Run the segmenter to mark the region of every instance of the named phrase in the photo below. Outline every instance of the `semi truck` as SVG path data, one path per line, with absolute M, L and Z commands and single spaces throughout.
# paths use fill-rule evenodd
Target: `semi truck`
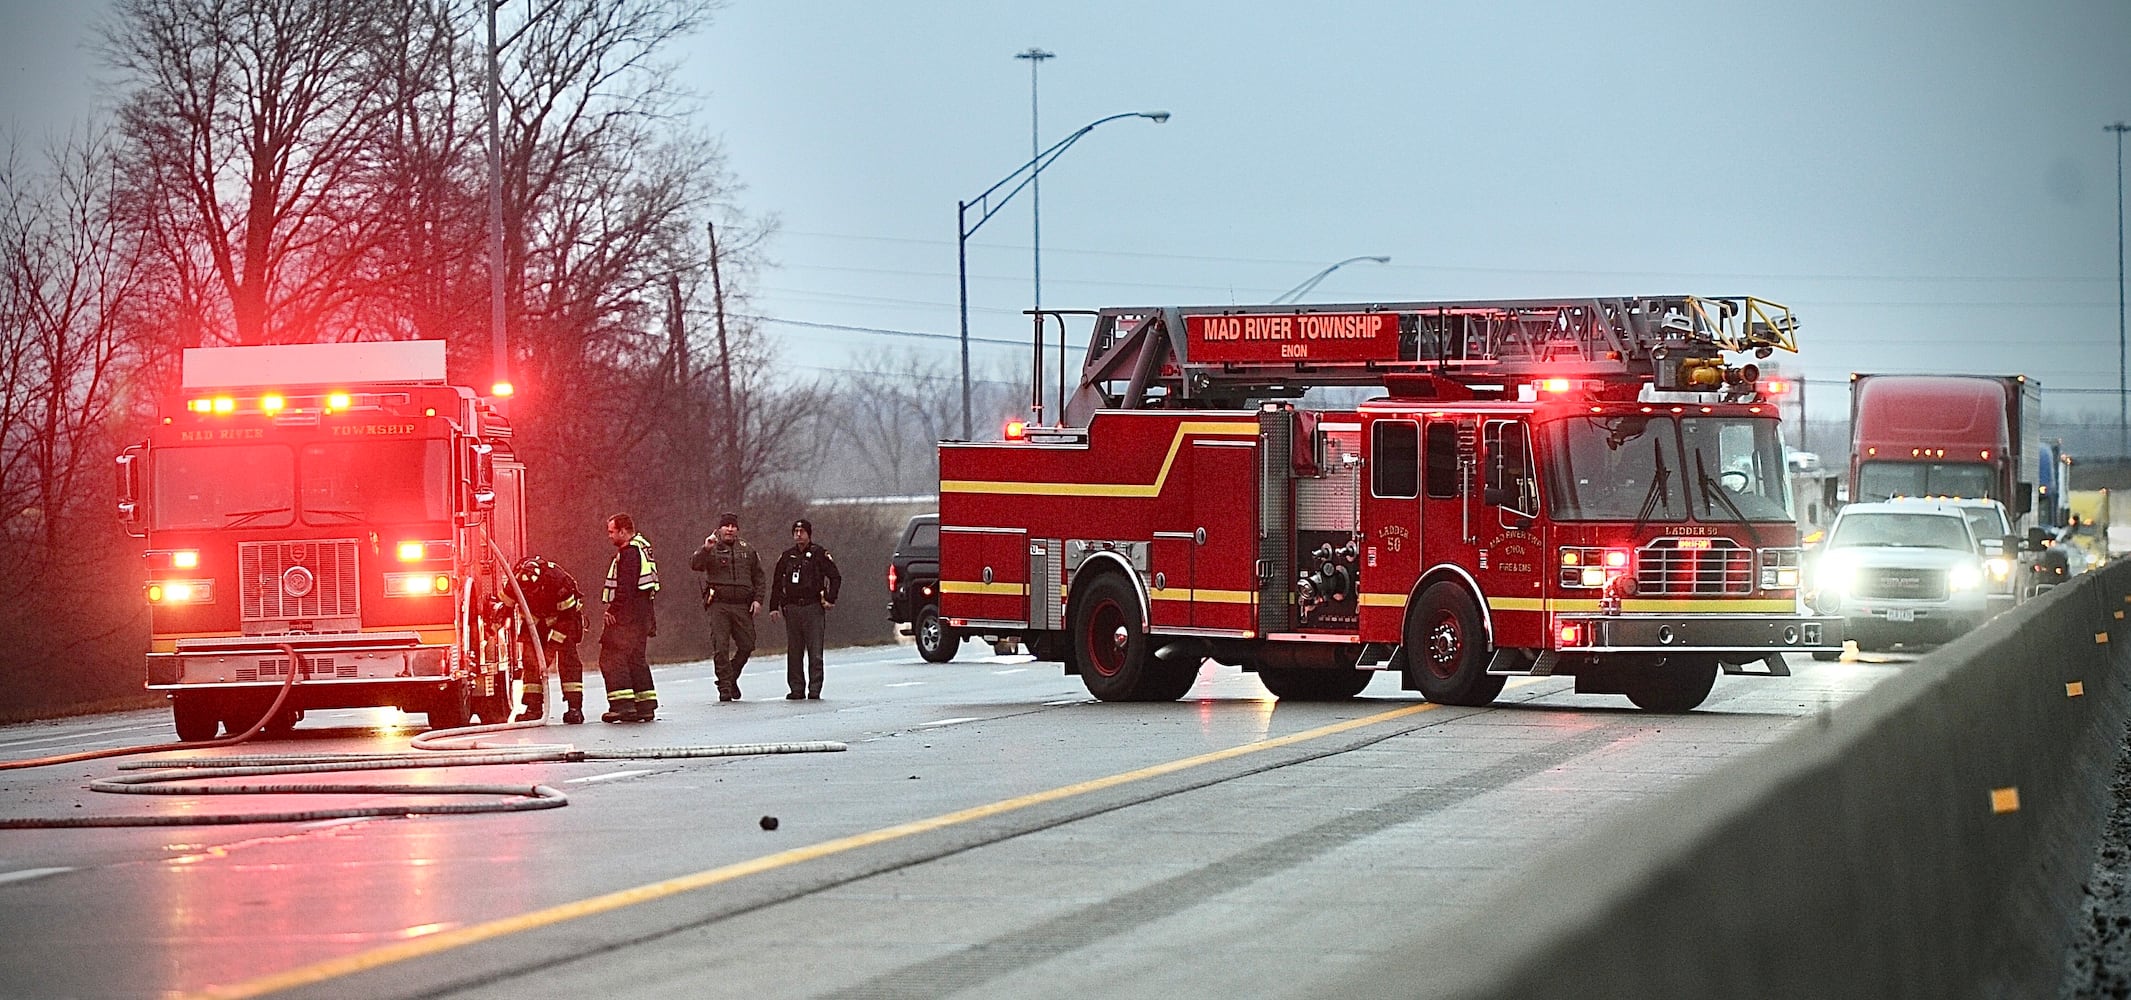
M 1756 396 L 1755 366 L 1726 356 L 1796 349 L 1790 311 L 1763 299 L 1658 297 L 1100 309 L 1070 398 L 1061 365 L 1054 422 L 1046 422 L 1040 364 L 1028 419 L 1009 422 L 1003 440 L 941 443 L 939 611 L 952 634 L 1022 642 L 1040 660 L 1059 661 L 1101 701 L 1174 700 L 1190 690 L 1205 659 L 1243 667 L 1280 699 L 1335 700 L 1355 697 L 1380 670 L 1437 703 L 1488 704 L 1512 675 L 1574 675 L 1577 691 L 1623 695 L 1647 710 L 1684 712 L 1702 703 L 1719 673 L 1788 675 L 1784 653 L 1840 650 L 1840 619 L 1807 614 L 1800 601 L 1800 548 L 1775 406 Z M 1384 394 L 1352 406 L 1310 410 L 1295 403 L 1318 386 L 1380 387 Z M 1068 313 L 1038 314 L 1039 331 Z
M 2040 384 L 2024 376 L 1871 374 L 1851 375 L 1851 451 L 1849 471 L 1849 499 L 1870 503 L 1897 497 L 1969 497 L 1994 499 L 2005 505 L 2017 532 L 2037 523 L 2035 473 L 2043 451 L 2040 438 Z
M 507 719 L 515 647 L 506 625 L 489 626 L 480 617 L 524 547 L 524 466 L 514 457 L 510 424 L 492 400 L 446 382 L 443 342 L 407 341 L 186 349 L 179 392 L 165 401 L 147 439 L 118 455 L 118 515 L 130 532 L 146 540 L 143 597 L 150 611 L 146 688 L 168 694 L 178 736 L 188 742 L 244 732 L 259 722 L 286 685 L 289 694 L 268 727 L 292 726 L 306 709 L 387 706 L 425 715 L 433 728 Z

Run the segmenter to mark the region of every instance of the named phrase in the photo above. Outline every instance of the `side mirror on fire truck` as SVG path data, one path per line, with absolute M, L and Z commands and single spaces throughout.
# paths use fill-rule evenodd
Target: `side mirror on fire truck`
M 135 461 L 144 446 L 136 445 L 126 449 L 116 460 L 117 484 L 117 518 L 133 537 L 145 537 L 145 531 L 140 528 L 144 512 L 139 501 L 140 493 L 139 476 Z
M 474 479 L 472 497 L 473 506 L 480 511 L 492 510 L 495 504 L 493 446 L 483 443 L 474 446 Z

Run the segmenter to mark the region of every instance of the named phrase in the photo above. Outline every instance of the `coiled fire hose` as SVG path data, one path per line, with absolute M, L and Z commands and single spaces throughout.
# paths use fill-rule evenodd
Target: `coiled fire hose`
M 585 751 L 569 744 L 495 744 L 479 739 L 487 734 L 546 726 L 544 719 L 429 730 L 410 741 L 414 752 L 374 754 L 259 755 L 191 758 L 122 764 L 119 769 L 152 771 L 91 781 L 89 790 L 113 794 L 202 796 L 286 794 L 439 796 L 444 795 L 505 796 L 501 801 L 383 805 L 246 813 L 196 813 L 141 816 L 0 818 L 0 830 L 231 825 L 422 815 L 458 815 L 530 811 L 566 807 L 569 798 L 551 785 L 495 784 L 426 785 L 341 783 L 201 784 L 198 780 L 364 771 L 563 762 L 701 758 L 846 751 L 847 745 L 830 740 Z M 249 740 L 274 719 L 303 671 L 301 655 L 286 642 L 279 647 L 289 657 L 290 671 L 271 705 L 246 732 L 217 740 L 111 749 L 0 763 L 0 770 L 31 768 L 109 757 L 232 746 Z M 522 626 L 536 627 L 515 577 L 506 571 Z M 532 644 L 543 685 L 546 671 L 544 644 L 536 639 Z

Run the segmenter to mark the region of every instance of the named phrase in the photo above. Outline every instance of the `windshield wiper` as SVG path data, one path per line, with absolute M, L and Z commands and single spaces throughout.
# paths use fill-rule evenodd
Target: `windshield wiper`
M 1727 508 L 1747 532 L 1751 543 L 1757 550 L 1762 546 L 1757 531 L 1741 510 L 1730 498 L 1727 491 L 1720 486 L 1713 486 L 1707 471 L 1704 453 L 1698 447 L 1694 453 L 1699 486 L 1706 507 L 1712 496 Z
M 1639 536 L 1660 502 L 1669 502 L 1669 490 L 1667 486 L 1671 473 L 1662 456 L 1661 441 L 1653 439 L 1653 454 L 1655 470 L 1653 481 L 1640 507 L 1630 534 Z
M 359 521 L 363 518 L 361 511 L 323 508 L 314 508 L 306 507 L 305 512 L 306 517 L 313 514 L 321 514 L 338 515 L 352 521 Z
M 234 527 L 246 523 L 255 518 L 271 514 L 289 512 L 293 508 L 286 506 L 277 506 L 244 511 L 229 512 L 224 515 L 231 519 L 223 527 Z

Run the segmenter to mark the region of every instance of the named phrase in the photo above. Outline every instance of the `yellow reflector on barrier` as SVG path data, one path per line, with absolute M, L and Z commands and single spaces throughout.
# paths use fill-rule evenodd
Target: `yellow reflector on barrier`
M 2109 640 L 2108 632 L 2096 632 L 2095 639 L 2096 644 L 2107 644 Z
M 2019 811 L 2019 796 L 2017 787 L 2006 787 L 1992 790 L 1990 794 L 1993 814 L 2003 814 Z
M 2077 681 L 2069 682 L 2065 685 L 2067 697 L 2078 697 L 2083 696 L 2084 691 L 2083 686 L 2083 682 Z

